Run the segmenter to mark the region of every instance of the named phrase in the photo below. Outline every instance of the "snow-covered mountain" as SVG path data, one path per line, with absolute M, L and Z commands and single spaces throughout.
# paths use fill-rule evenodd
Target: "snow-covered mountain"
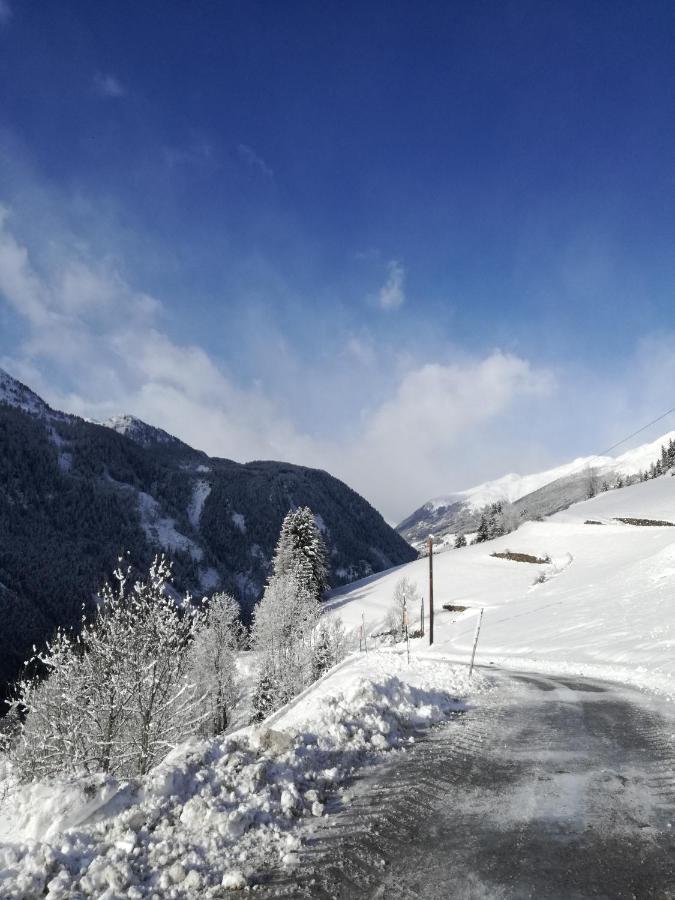
M 159 429 L 128 416 L 112 419 L 103 425 L 55 411 L 26 386 L 0 371 L 0 622 L 0 683 L 14 677 L 33 644 L 41 645 L 57 626 L 78 625 L 83 603 L 88 603 L 115 568 L 119 554 L 129 550 L 133 562 L 144 566 L 158 552 L 166 552 L 173 560 L 177 588 L 198 595 L 220 589 L 234 593 L 248 614 L 260 595 L 283 517 L 293 507 L 308 505 L 315 512 L 328 546 L 333 586 L 413 559 L 417 554 L 362 497 L 324 471 L 273 461 L 242 463 L 207 456 Z
M 49 406 L 36 394 L 28 387 L 12 377 L 4 370 L 0 368 L 0 403 L 6 404 L 34 415 L 44 416 L 52 412 Z
M 671 431 L 655 440 L 632 449 L 616 457 L 606 456 L 579 457 L 573 461 L 545 471 L 528 475 L 509 474 L 456 493 L 431 499 L 396 526 L 399 533 L 413 544 L 418 544 L 431 534 L 438 540 L 457 530 L 470 531 L 476 527 L 479 512 L 487 505 L 498 502 L 515 504 L 520 512 L 526 511 L 538 515 L 549 515 L 587 496 L 588 481 L 593 477 L 600 480 L 632 475 L 646 469 L 660 457 L 661 446 L 675 437 L 675 431 Z
M 130 438 L 139 444 L 146 447 L 155 444 L 163 444 L 177 446 L 186 446 L 179 439 L 159 428 L 150 425 L 131 415 L 119 415 L 100 422 L 100 424 Z

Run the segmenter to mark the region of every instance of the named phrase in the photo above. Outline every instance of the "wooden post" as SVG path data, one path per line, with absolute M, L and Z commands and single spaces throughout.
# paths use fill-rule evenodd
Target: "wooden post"
M 425 625 L 424 606 L 424 602 L 422 598 L 421 603 L 421 625 L 420 636 L 424 638 L 425 632 Z
M 429 560 L 429 645 L 433 645 L 434 633 L 434 611 L 433 588 L 433 537 L 429 536 L 428 540 Z
M 471 659 L 469 674 L 469 678 L 471 678 L 472 673 L 474 665 L 475 656 L 478 642 L 483 615 L 484 610 L 485 609 L 481 608 L 476 629 Z
M 408 666 L 410 663 L 410 649 L 409 628 L 408 615 L 407 604 L 404 599 L 403 614 L 403 622 L 405 633 L 406 642 L 407 650 L 407 658 Z

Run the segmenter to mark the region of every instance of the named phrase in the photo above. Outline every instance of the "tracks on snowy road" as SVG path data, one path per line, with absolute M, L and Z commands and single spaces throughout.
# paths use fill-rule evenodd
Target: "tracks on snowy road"
M 629 688 L 589 679 L 493 672 L 497 688 L 469 710 L 353 784 L 351 801 L 329 810 L 331 814 L 305 834 L 300 866 L 292 873 L 277 873 L 271 883 L 255 891 L 259 897 L 363 898 L 481 898 L 554 900 L 675 898 L 675 718 L 666 705 Z

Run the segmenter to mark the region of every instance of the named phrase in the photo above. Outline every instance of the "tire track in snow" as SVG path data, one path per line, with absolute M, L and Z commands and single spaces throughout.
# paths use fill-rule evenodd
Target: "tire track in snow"
M 675 890 L 675 820 L 675 756 L 673 719 L 653 707 L 652 701 L 637 692 L 585 679 L 496 674 L 504 689 L 491 692 L 475 708 L 425 736 L 412 749 L 396 754 L 375 772 L 353 784 L 351 801 L 331 804 L 329 817 L 307 831 L 297 870 L 278 873 L 256 892 L 259 897 L 366 898 L 430 898 L 573 900 L 598 896 L 611 900 L 674 900 Z

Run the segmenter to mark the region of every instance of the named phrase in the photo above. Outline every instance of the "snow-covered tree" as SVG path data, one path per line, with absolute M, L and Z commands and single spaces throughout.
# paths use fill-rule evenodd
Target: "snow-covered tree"
M 275 706 L 281 706 L 313 681 L 313 653 L 314 635 L 320 612 L 318 600 L 309 590 L 301 577 L 292 572 L 284 575 L 273 576 L 266 587 L 263 597 L 255 609 L 252 633 L 252 647 L 259 654 L 262 676 L 268 675 L 274 684 L 276 693 Z
M 342 621 L 339 617 L 333 616 L 328 619 L 324 617 L 319 621 L 316 631 L 313 654 L 313 676 L 315 680 L 321 677 L 324 673 L 344 659 L 347 653 L 347 638 Z
M 393 633 L 395 641 L 403 638 L 405 634 L 404 615 L 404 610 L 407 610 L 407 614 L 410 621 L 420 607 L 421 601 L 421 595 L 416 584 L 405 576 L 398 580 L 394 588 L 393 597 L 393 605 L 387 618 L 387 628 Z
M 190 677 L 195 686 L 205 713 L 200 731 L 207 736 L 214 736 L 223 732 L 229 723 L 231 712 L 238 699 L 239 689 L 236 668 L 237 652 L 243 641 L 243 628 L 240 621 L 238 603 L 230 594 L 218 593 L 211 597 L 195 632 L 190 651 Z
M 467 544 L 466 536 L 463 532 L 459 532 L 455 538 L 454 545 L 455 549 L 459 549 L 465 547 Z
M 161 556 L 152 563 L 147 580 L 137 581 L 125 592 L 126 579 L 123 573 L 118 573 L 119 601 L 112 614 L 119 614 L 127 642 L 124 676 L 129 679 L 130 701 L 130 714 L 126 719 L 123 740 L 124 755 L 133 760 L 133 769 L 140 775 L 144 774 L 184 737 L 198 729 L 200 711 L 195 709 L 196 688 L 189 678 L 189 646 L 199 620 L 188 597 L 180 609 L 168 589 L 171 576 L 171 565 Z
M 490 538 L 489 529 L 489 522 L 485 511 L 481 516 L 474 542 L 479 543 L 486 542 Z
M 88 772 L 96 771 L 96 750 L 88 739 L 88 707 L 85 684 L 80 663 L 80 650 L 76 640 L 60 629 L 44 651 L 37 653 L 30 662 L 33 671 L 37 668 L 44 672 L 26 676 L 15 685 L 16 699 L 11 712 L 20 711 L 25 718 L 16 743 L 12 748 L 13 761 L 17 771 L 23 778 L 39 778 L 61 773 Z
M 320 600 L 327 586 L 327 570 L 325 545 L 313 514 L 308 507 L 289 511 L 283 522 L 273 561 L 273 573 L 255 610 L 251 636 L 252 647 L 259 657 L 259 677 L 254 699 L 254 721 L 259 720 L 297 694 L 344 654 L 344 634 L 340 625 L 322 622 L 320 626 Z
M 279 538 L 273 560 L 273 569 L 274 577 L 283 577 L 289 575 L 296 577 L 313 596 L 320 600 L 328 585 L 328 573 L 325 544 L 313 514 L 309 506 L 289 511 L 283 521 Z
M 585 484 L 585 490 L 587 498 L 591 499 L 597 495 L 599 488 L 599 477 L 596 469 L 589 466 L 587 466 L 583 476 Z
M 279 695 L 279 687 L 276 679 L 272 672 L 267 668 L 263 668 L 260 674 L 253 697 L 253 713 L 251 719 L 251 723 L 257 723 L 262 721 L 277 708 Z
M 19 683 L 15 707 L 27 713 L 14 754 L 18 770 L 27 777 L 82 772 L 109 772 L 122 776 L 144 774 L 175 744 L 197 730 L 202 712 L 197 703 L 196 687 L 189 677 L 189 648 L 199 618 L 188 601 L 179 609 L 169 591 L 170 564 L 163 558 L 157 558 L 145 578 L 132 581 L 130 568 L 115 571 L 115 586 L 108 585 L 102 590 L 94 620 L 85 623 L 77 640 L 61 632 L 35 660 L 47 673 L 46 677 L 32 676 Z

